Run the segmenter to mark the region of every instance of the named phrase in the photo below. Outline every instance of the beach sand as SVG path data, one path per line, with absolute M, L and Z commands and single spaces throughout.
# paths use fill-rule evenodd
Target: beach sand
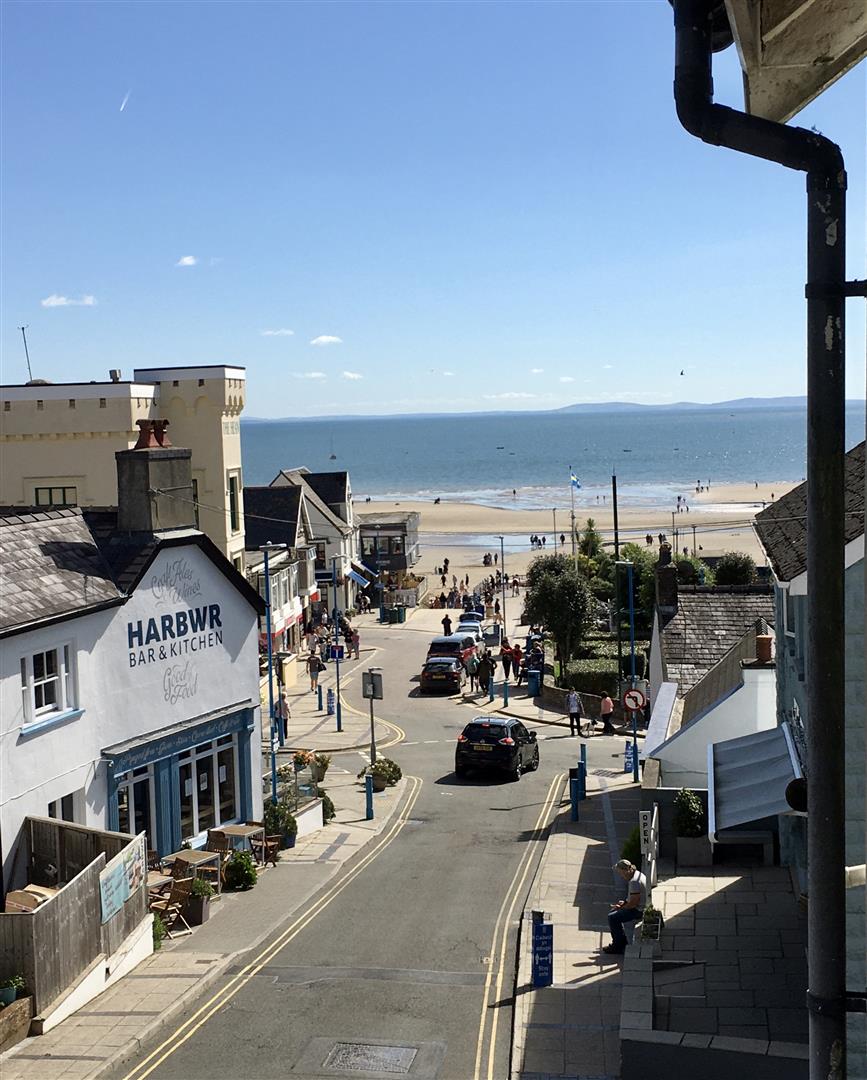
M 536 555 L 557 550 L 570 551 L 569 529 L 570 509 L 568 502 L 556 509 L 556 549 L 553 511 L 486 507 L 472 503 L 403 501 L 356 503 L 356 512 L 418 511 L 420 515 L 420 559 L 415 568 L 420 574 L 432 573 L 449 558 L 449 582 L 453 572 L 461 578 L 469 572 L 472 583 L 490 572 L 481 566 L 484 552 L 499 553 L 499 534 L 506 537 L 506 571 L 522 573 Z M 619 509 L 620 542 L 640 542 L 644 547 L 646 533 L 652 534 L 654 551 L 658 548 L 658 533 L 664 532 L 669 542 L 673 541 L 673 525 L 678 531 L 678 550 L 695 548 L 699 557 L 733 551 L 746 552 L 762 565 L 765 559 L 751 524 L 756 512 L 773 497 L 779 498 L 795 486 L 791 481 L 756 485 L 752 483 L 720 485 L 699 493 L 685 489 L 683 494 L 690 511 L 677 513 L 674 506 L 631 506 Z M 578 495 L 575 512 L 579 529 L 592 516 L 608 550 L 613 550 L 613 515 L 609 499 L 606 504 L 584 503 Z M 532 548 L 528 539 L 532 532 L 547 538 L 544 553 Z M 559 547 L 559 534 L 565 534 L 566 545 Z

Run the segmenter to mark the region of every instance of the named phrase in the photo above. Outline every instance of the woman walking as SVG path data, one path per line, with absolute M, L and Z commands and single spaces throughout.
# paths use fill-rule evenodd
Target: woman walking
M 504 638 L 501 645 L 501 660 L 503 667 L 504 678 L 507 682 L 510 676 L 513 660 L 513 650 L 509 644 L 508 639 Z
M 311 651 L 307 659 L 307 668 L 310 679 L 310 688 L 311 692 L 315 692 L 317 688 L 319 675 L 320 671 L 324 666 L 316 652 Z

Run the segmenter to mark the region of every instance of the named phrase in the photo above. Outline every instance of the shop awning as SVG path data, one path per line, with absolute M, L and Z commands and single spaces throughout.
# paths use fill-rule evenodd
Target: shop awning
M 348 577 L 362 588 L 366 588 L 370 583 L 367 578 L 364 577 L 353 569 L 349 570 Z
M 714 843 L 719 832 L 733 827 L 791 811 L 791 807 L 786 799 L 786 790 L 791 780 L 803 776 L 788 724 L 784 723 L 776 728 L 708 745 L 708 837 Z
M 378 577 L 377 573 L 355 559 L 350 559 L 351 570 L 350 575 L 354 580 L 358 580 L 358 576 L 364 579 L 363 586 L 376 582 Z

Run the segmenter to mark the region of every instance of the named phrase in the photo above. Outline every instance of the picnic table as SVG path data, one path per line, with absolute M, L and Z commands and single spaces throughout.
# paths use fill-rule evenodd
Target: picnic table
M 260 863 L 264 861 L 264 851 L 265 831 L 264 826 L 244 825 L 222 825 L 218 831 L 232 840 L 233 844 L 238 839 L 246 841 L 249 848 Z M 259 840 L 258 844 L 254 843 L 255 837 Z
M 174 867 L 176 863 L 181 862 L 189 871 L 189 876 L 205 876 L 202 872 L 207 873 L 208 879 L 215 888 L 218 895 L 221 890 L 221 857 L 219 852 L 191 849 L 184 849 L 165 857 L 164 864 Z

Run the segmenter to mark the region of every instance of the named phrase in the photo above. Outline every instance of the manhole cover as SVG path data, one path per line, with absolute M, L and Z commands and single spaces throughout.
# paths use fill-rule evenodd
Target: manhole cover
M 402 1046 L 384 1046 L 360 1043 L 347 1043 L 341 1042 L 334 1045 L 323 1063 L 323 1067 L 353 1071 L 366 1071 L 400 1075 L 407 1074 L 417 1054 L 417 1048 Z

